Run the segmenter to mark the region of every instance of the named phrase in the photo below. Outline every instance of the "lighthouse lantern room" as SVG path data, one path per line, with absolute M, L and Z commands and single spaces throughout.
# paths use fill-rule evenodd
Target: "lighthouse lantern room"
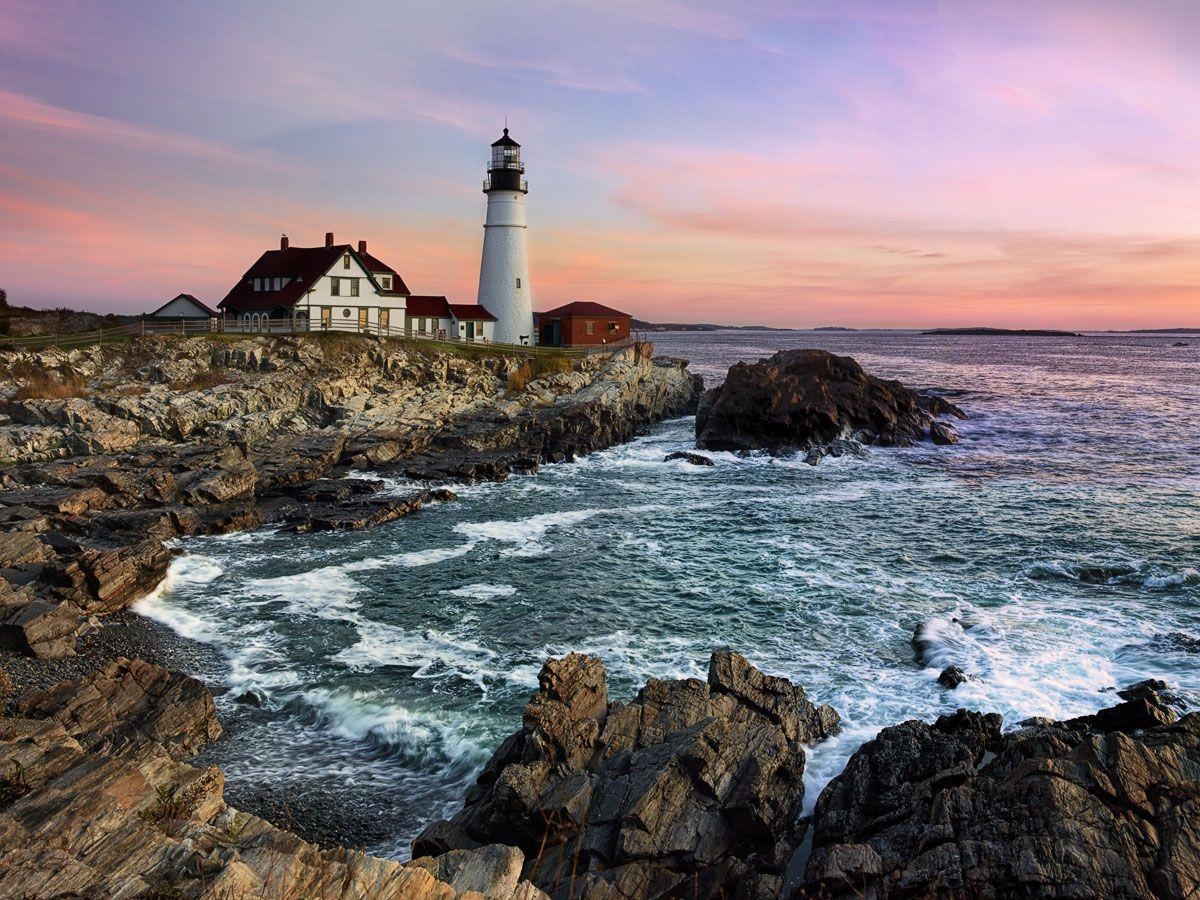
M 530 344 L 534 336 L 531 293 L 529 288 L 525 208 L 525 198 L 528 192 L 520 146 L 510 135 L 507 126 L 501 138 L 493 143 L 483 190 L 488 199 L 479 285 L 478 302 L 496 317 L 495 341 L 516 344 Z

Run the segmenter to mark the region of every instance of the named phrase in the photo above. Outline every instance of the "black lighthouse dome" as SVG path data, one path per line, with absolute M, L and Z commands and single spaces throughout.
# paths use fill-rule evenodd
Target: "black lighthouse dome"
M 484 192 L 497 191 L 519 191 L 527 193 L 528 189 L 526 180 L 522 177 L 525 170 L 522 162 L 520 145 L 509 134 L 509 129 L 505 126 L 502 137 L 491 144 L 491 156 L 488 167 L 488 177 L 484 184 Z

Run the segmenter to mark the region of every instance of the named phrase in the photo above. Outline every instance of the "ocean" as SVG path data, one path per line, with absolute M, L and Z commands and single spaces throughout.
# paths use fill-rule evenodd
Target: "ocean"
M 965 707 L 1001 713 L 1008 727 L 1030 716 L 1071 717 L 1114 703 L 1113 689 L 1147 677 L 1163 678 L 1194 708 L 1200 694 L 1200 336 L 951 337 L 902 332 L 720 332 L 655 334 L 656 354 L 683 356 L 712 386 L 732 363 L 800 345 L 853 355 L 869 372 L 947 394 L 969 413 L 956 446 L 871 450 L 868 457 L 821 461 L 712 453 L 713 468 L 664 461 L 670 451 L 692 449 L 693 419 L 667 421 L 631 443 L 501 483 L 454 487 L 461 498 L 383 527 L 355 533 L 292 535 L 269 530 L 186 540 L 164 584 L 136 610 L 216 649 L 220 664 L 205 672 L 230 736 L 205 755 L 225 769 L 232 800 L 264 793 L 337 810 L 376 852 L 407 859 L 411 840 L 427 822 L 452 812 L 489 754 L 518 724 L 544 658 L 578 649 L 603 658 L 612 699 L 630 698 L 648 678 L 704 677 L 712 648 L 732 647 L 767 672 L 788 677 L 843 715 L 843 734 L 812 749 L 806 774 L 808 807 L 855 749 L 884 726 Z M 942 665 L 957 664 L 976 677 L 951 692 L 935 682 Z M 917 627 L 934 645 L 930 667 L 919 666 L 911 642 Z

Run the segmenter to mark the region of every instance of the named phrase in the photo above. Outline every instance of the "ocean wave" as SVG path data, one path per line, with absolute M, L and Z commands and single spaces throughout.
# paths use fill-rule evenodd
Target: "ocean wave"
M 293 711 L 302 715 L 307 713 L 316 720 L 314 724 L 344 739 L 361 742 L 411 767 L 442 772 L 465 769 L 474 770 L 485 761 L 490 753 L 472 736 L 468 723 L 382 701 L 378 693 L 372 691 L 338 690 L 317 687 L 299 692 L 289 703 Z
M 1160 567 L 1146 567 L 1140 562 L 1127 561 L 1070 563 L 1057 560 L 1034 562 L 1021 571 L 1025 577 L 1034 580 L 1065 580 L 1091 585 L 1140 587 L 1149 590 L 1159 590 L 1200 585 L 1200 571 L 1189 566 L 1178 570 L 1165 570 Z

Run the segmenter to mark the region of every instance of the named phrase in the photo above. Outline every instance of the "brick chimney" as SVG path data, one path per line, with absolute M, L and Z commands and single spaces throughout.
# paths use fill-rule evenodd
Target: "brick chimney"
M 280 250 L 286 251 L 289 247 L 289 239 L 286 234 L 282 234 L 280 241 Z
M 358 254 L 365 254 L 367 250 L 367 242 L 364 240 L 360 240 L 358 243 Z
M 325 238 L 325 247 L 332 247 L 334 244 L 334 232 L 327 232 Z

